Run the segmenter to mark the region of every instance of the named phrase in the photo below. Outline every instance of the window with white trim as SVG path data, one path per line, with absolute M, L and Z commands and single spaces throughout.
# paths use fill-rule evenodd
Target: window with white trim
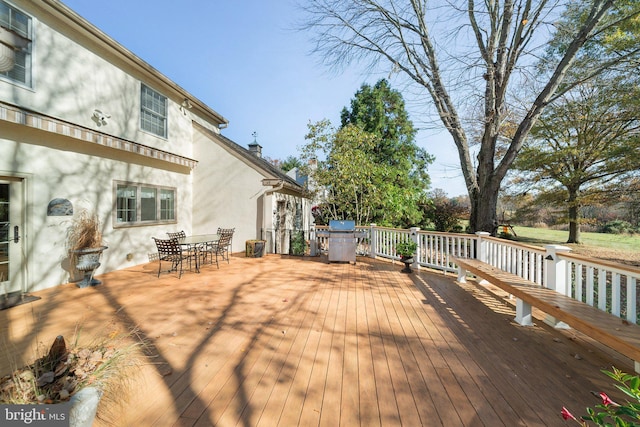
M 165 187 L 143 184 L 136 184 L 120 182 L 115 182 L 115 226 L 127 226 L 144 225 L 176 222 L 176 213 L 175 209 L 176 199 L 176 188 Z
M 164 138 L 167 138 L 167 98 L 154 90 L 143 84 L 141 84 L 141 118 L 140 125 L 142 130 L 149 132 Z
M 170 221 L 173 220 L 175 221 L 175 190 L 165 189 L 160 189 L 160 220 Z
M 32 18 L 1 0 L 0 0 L 0 31 L 3 31 L 2 38 L 5 46 L 12 48 L 13 52 L 13 57 L 9 60 L 13 67 L 8 70 L 0 71 L 0 76 L 6 79 L 23 84 L 30 87 L 32 82 L 31 69 L 32 47 Z

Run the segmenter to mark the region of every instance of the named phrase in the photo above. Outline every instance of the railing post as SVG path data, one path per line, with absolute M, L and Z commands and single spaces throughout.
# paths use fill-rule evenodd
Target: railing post
M 418 233 L 420 229 L 419 227 L 414 227 L 410 228 L 410 239 L 417 245 L 416 252 L 416 256 L 412 257 L 414 258 L 414 262 L 412 263 L 412 267 L 420 269 L 419 268 L 419 262 L 420 258 L 421 250 L 418 239 Z
M 545 287 L 555 290 L 555 291 L 567 296 L 571 296 L 571 287 L 567 280 L 567 261 L 562 259 L 557 255 L 566 252 L 570 252 L 571 248 L 559 245 L 546 245 L 545 268 Z
M 482 262 L 488 263 L 488 246 L 489 242 L 483 238 L 491 235 L 487 232 L 476 232 L 475 234 L 478 236 L 477 241 L 476 255 L 476 259 Z
M 376 249 L 377 233 L 376 224 L 371 222 L 370 227 L 370 255 L 369 253 L 370 258 L 376 258 L 377 248 Z
M 560 245 L 546 245 L 545 266 L 545 277 L 544 284 L 546 288 L 552 289 L 561 294 L 571 297 L 571 284 L 567 279 L 567 271 L 568 265 L 567 261 L 560 258 L 558 254 L 571 251 L 571 248 Z M 545 322 L 556 328 L 566 329 L 570 328 L 566 323 L 557 321 L 553 316 L 546 315 Z
M 309 243 L 310 247 L 310 256 L 316 256 L 317 254 L 318 243 L 317 240 L 315 224 L 312 224 L 310 227 Z

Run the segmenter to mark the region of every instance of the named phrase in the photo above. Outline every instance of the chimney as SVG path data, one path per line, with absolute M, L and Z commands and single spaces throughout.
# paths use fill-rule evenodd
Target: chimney
M 249 151 L 255 155 L 256 157 L 261 158 L 262 156 L 262 146 L 259 145 L 256 140 L 257 136 L 257 132 L 253 132 L 254 141 L 250 144 L 248 146 Z
M 248 145 L 249 151 L 259 158 L 261 158 L 262 147 L 258 144 L 256 143 L 252 143 Z

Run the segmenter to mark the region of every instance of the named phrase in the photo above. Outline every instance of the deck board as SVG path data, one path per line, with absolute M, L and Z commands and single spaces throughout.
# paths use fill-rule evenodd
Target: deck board
M 379 401 L 376 385 L 379 379 L 376 375 L 373 355 L 374 353 L 372 338 L 375 339 L 375 335 L 378 330 L 373 303 L 373 299 L 370 290 L 371 285 L 364 274 L 357 277 L 356 290 L 358 297 L 357 313 L 358 351 L 359 382 L 360 386 L 359 395 L 360 393 L 360 426 L 377 426 L 381 425 Z
M 165 274 L 156 278 L 156 264 L 148 264 L 99 276 L 104 285 L 80 290 L 71 284 L 35 293 L 41 300 L 0 312 L 0 337 L 6 350 L 0 357 L 0 373 L 29 360 L 37 343 L 47 343 L 60 333 L 70 340 L 79 324 L 85 336 L 137 326 L 142 337 L 149 343 L 147 361 L 134 381 L 130 394 L 107 420 L 99 420 L 95 426 L 352 426 L 533 426 L 566 425 L 559 415 L 563 404 L 576 413 L 597 402 L 589 392 L 600 389 L 616 396 L 608 378 L 599 372 L 614 365 L 630 372 L 633 366 L 630 360 L 603 350 L 601 345 L 577 332 L 553 330 L 539 319 L 531 329 L 514 324 L 514 302 L 494 290 L 470 280 L 467 284 L 455 284 L 455 276 L 421 270 L 409 275 L 400 273 L 402 264 L 359 257 L 357 264 L 327 263 L 325 258 L 293 257 L 269 255 L 259 259 L 233 255 L 229 264 L 202 267 L 202 274 L 187 272 L 181 277 Z
M 267 426 L 278 425 L 286 426 L 291 425 L 298 425 L 305 401 L 305 397 L 308 390 L 313 368 L 313 361 L 317 353 L 321 335 L 320 331 L 324 323 L 324 316 L 321 314 L 327 312 L 331 291 L 329 287 L 321 287 L 316 293 L 316 299 L 315 304 L 308 308 L 310 319 L 304 323 L 303 328 L 304 332 L 298 345 L 300 347 L 297 354 L 298 360 L 291 363 L 295 366 L 294 372 L 289 384 L 289 389 L 282 409 L 277 424 L 271 424 L 265 419 L 263 425 Z M 319 276 L 315 282 L 323 280 Z

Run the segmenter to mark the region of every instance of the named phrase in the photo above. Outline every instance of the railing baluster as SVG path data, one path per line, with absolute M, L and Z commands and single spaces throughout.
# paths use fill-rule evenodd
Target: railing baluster
M 636 323 L 637 321 L 637 290 L 638 282 L 636 278 L 628 275 L 626 277 L 627 308 L 627 312 L 626 319 L 631 322 Z
M 594 282 L 595 274 L 593 266 L 588 266 L 587 269 L 587 304 L 592 305 L 590 306 L 595 306 L 595 289 Z
M 584 301 L 583 292 L 583 265 L 579 263 L 575 265 L 575 273 L 576 293 L 575 298 L 580 301 Z
M 621 312 L 621 296 L 620 275 L 617 273 L 611 273 L 612 277 L 612 281 L 611 304 L 611 313 L 619 317 Z
M 598 272 L 598 308 L 601 310 L 606 311 L 607 303 L 607 297 L 606 286 L 607 276 L 606 278 L 607 273 L 605 269 L 600 268 Z
M 419 247 L 416 258 L 417 264 L 444 271 L 455 272 L 457 268 L 453 262 L 452 257 L 479 259 L 491 265 L 534 282 L 542 286 L 546 286 L 545 258 L 546 254 L 544 249 L 492 237 L 485 232 L 474 235 L 444 233 L 424 231 L 417 229 L 417 240 Z M 556 283 L 566 283 L 573 298 L 618 316 L 624 316 L 629 322 L 638 323 L 638 290 L 640 275 L 637 268 L 589 259 L 566 252 L 557 255 L 568 264 L 562 271 L 565 277 L 556 279 Z M 390 259 L 400 259 L 394 251 L 398 243 L 412 238 L 411 232 L 407 230 L 379 227 L 373 224 L 363 229 L 367 232 L 369 246 L 363 243 L 359 246 L 372 257 L 378 256 Z M 327 239 L 316 235 L 319 249 L 326 249 Z M 322 226 L 315 226 L 315 232 L 327 228 Z

